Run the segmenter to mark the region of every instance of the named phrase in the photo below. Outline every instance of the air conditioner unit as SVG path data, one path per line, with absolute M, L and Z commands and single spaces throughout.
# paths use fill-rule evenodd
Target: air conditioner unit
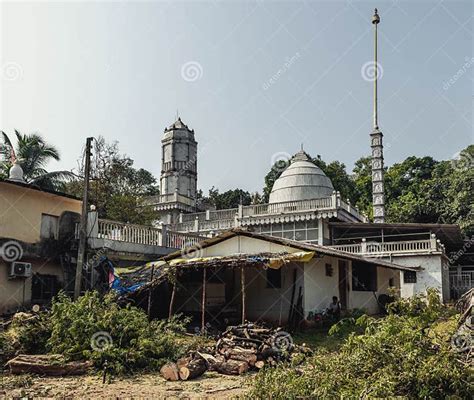
M 11 264 L 9 277 L 11 278 L 15 278 L 19 277 L 24 278 L 30 277 L 32 274 L 32 267 L 31 263 L 19 262 L 12 262 Z

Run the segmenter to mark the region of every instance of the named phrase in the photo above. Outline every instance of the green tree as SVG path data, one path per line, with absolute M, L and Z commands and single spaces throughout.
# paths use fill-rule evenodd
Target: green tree
M 209 190 L 209 198 L 211 202 L 218 210 L 221 209 L 238 208 L 239 204 L 246 205 L 250 205 L 252 198 L 249 192 L 245 191 L 241 189 L 237 189 L 229 190 L 219 194 L 219 190 L 213 187 Z
M 91 164 L 90 203 L 95 205 L 100 217 L 124 222 L 140 224 L 149 224 L 156 219 L 156 215 L 151 206 L 147 205 L 145 201 L 146 197 L 159 194 L 159 190 L 154 176 L 147 170 L 134 168 L 132 159 L 119 153 L 118 142 L 107 143 L 103 137 L 99 137 L 93 144 Z M 68 191 L 74 195 L 82 196 L 84 181 L 80 180 L 68 185 Z M 82 177 L 84 174 L 84 166 L 81 160 L 79 168 Z
M 356 204 L 359 208 L 361 212 L 368 216 L 370 219 L 373 215 L 372 204 L 372 196 L 371 157 L 367 156 L 368 157 L 362 157 L 356 161 L 353 171 L 353 179 L 355 184 L 356 190 Z
M 25 182 L 46 189 L 59 190 L 63 190 L 66 181 L 74 178 L 74 175 L 68 171 L 59 171 L 49 172 L 45 169 L 47 165 L 51 160 L 60 161 L 60 154 L 56 147 L 47 143 L 40 134 L 22 134 L 15 129 L 15 134 L 17 142 L 15 147 L 8 135 L 2 131 L 2 141 L 0 151 L 0 176 L 4 178 L 8 177 L 9 171 L 15 161 L 20 165 L 23 171 Z

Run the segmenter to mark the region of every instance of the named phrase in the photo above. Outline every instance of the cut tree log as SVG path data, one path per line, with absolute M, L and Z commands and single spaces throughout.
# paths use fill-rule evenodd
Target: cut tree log
M 235 353 L 231 351 L 227 351 L 226 356 L 228 353 L 228 358 L 238 361 L 242 361 L 246 362 L 250 366 L 254 366 L 257 360 L 257 356 L 256 354 L 248 353 Z
M 179 368 L 179 376 L 181 380 L 189 380 L 194 379 L 204 374 L 207 369 L 207 365 L 206 361 L 202 358 L 196 358 L 185 365 Z
M 255 366 L 254 364 L 255 368 L 260 369 L 264 367 L 265 363 L 263 360 L 258 360 L 260 361 L 256 361 Z
M 228 361 L 215 363 L 212 368 L 219 373 L 227 375 L 240 375 L 248 371 L 249 365 L 245 361 L 229 360 Z
M 8 361 L 6 365 L 8 365 L 12 374 L 32 373 L 51 376 L 80 375 L 87 373 L 88 369 L 92 366 L 91 362 L 80 361 L 66 362 L 64 356 L 56 354 L 51 355 L 20 355 Z
M 163 377 L 164 378 L 169 381 L 178 381 L 179 379 L 179 373 L 177 364 L 172 362 L 165 364 L 160 370 L 160 372 Z

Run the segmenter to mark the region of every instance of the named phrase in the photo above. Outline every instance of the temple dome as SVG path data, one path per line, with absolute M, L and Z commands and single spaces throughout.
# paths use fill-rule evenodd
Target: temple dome
M 292 157 L 290 164 L 275 182 L 269 197 L 269 203 L 273 203 L 321 198 L 329 197 L 334 190 L 332 182 L 318 166 L 314 165 L 309 155 L 302 150 Z

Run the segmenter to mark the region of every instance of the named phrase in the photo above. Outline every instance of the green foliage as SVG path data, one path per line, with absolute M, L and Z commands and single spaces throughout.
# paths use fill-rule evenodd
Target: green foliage
M 62 190 L 64 189 L 65 182 L 74 178 L 73 174 L 67 171 L 62 171 L 48 172 L 45 168 L 51 160 L 60 161 L 60 153 L 55 147 L 47 143 L 41 135 L 37 134 L 23 134 L 15 130 L 15 134 L 17 142 L 16 148 L 6 133 L 2 132 L 2 140 L 0 144 L 0 177 L 7 178 L 11 167 L 13 158 L 19 163 L 23 170 L 24 174 L 24 178 L 26 182 L 36 185 L 45 189 Z
M 41 354 L 47 351 L 47 341 L 51 332 L 51 325 L 47 313 L 42 313 L 35 315 L 24 313 L 15 314 L 9 327 L 5 331 L 0 333 L 0 357 L 2 362 L 6 361 L 17 354 Z
M 252 198 L 250 193 L 241 189 L 228 190 L 228 191 L 219 194 L 219 190 L 213 187 L 209 191 L 209 198 L 211 202 L 218 210 L 222 209 L 237 208 L 240 204 L 247 205 L 251 205 Z
M 451 223 L 459 224 L 464 234 L 469 237 L 474 235 L 474 145 L 470 145 L 460 152 L 458 160 L 437 161 L 430 157 L 420 157 L 410 156 L 403 161 L 385 169 L 385 200 L 387 211 L 387 222 Z M 371 157 L 363 157 L 356 161 L 352 175 L 347 174 L 345 164 L 335 161 L 328 164 L 318 157 L 312 161 L 320 167 L 331 180 L 336 190 L 340 191 L 343 200 L 348 199 L 370 218 L 372 218 L 372 200 Z M 263 190 L 263 201 L 267 202 L 274 183 L 284 170 L 281 165 L 275 164 L 265 178 L 265 186 Z
M 413 298 L 396 302 L 389 308 L 389 313 L 385 318 L 361 317 L 356 322 L 364 328 L 362 333 L 353 332 L 347 338 L 338 352 L 319 351 L 299 368 L 286 365 L 260 372 L 252 383 L 252 389 L 248 394 L 248 398 L 269 398 L 276 399 L 299 398 L 340 398 L 383 397 L 404 396 L 412 398 L 445 398 L 451 396 L 468 398 L 473 389 L 470 382 L 471 371 L 459 362 L 460 355 L 451 349 L 449 339 L 456 329 L 456 319 L 446 307 L 442 305 L 436 292 L 430 290 L 427 296 L 417 296 Z
M 144 197 L 155 195 L 159 192 L 155 177 L 149 171 L 142 169 L 137 169 L 133 166 L 134 162 L 130 157 L 120 154 L 117 142 L 107 143 L 103 137 L 99 137 L 93 144 L 91 164 L 90 203 L 95 205 L 100 217 L 127 223 L 144 224 L 149 224 L 156 219 L 156 214 L 151 206 L 144 204 Z M 70 183 L 67 187 L 67 191 L 75 196 L 82 197 L 84 181 L 80 180 Z M 81 160 L 79 168 L 81 177 L 84 175 L 84 165 Z
M 176 318 L 166 321 L 155 321 L 149 322 L 146 314 L 140 309 L 129 306 L 122 308 L 117 305 L 113 294 L 108 294 L 103 298 L 96 292 L 89 292 L 75 301 L 61 293 L 53 304 L 50 318 L 52 327 L 51 336 L 47 342 L 51 352 L 65 355 L 69 360 L 80 359 L 87 359 L 93 361 L 96 367 L 101 367 L 107 362 L 107 368 L 115 373 L 122 373 L 145 368 L 153 370 L 157 369 L 168 359 L 174 359 L 181 355 L 184 348 L 178 344 L 178 333 L 184 331 L 184 322 Z

